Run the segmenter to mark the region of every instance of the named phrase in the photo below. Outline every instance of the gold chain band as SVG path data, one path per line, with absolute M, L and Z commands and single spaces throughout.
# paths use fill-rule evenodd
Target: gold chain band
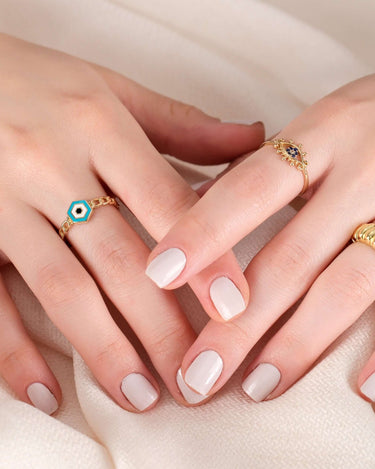
M 68 213 L 67 217 L 61 225 L 59 231 L 59 235 L 63 240 L 67 234 L 69 230 L 74 224 L 79 223 L 87 223 L 91 217 L 93 210 L 99 207 L 110 205 L 112 205 L 119 209 L 118 201 L 117 203 L 116 199 L 110 196 L 102 196 L 89 200 L 81 200 L 73 201 L 68 209 Z
M 289 162 L 290 166 L 293 166 L 297 169 L 302 172 L 304 179 L 304 184 L 302 189 L 299 195 L 302 195 L 307 189 L 309 185 L 309 178 L 307 170 L 308 161 L 304 157 L 308 154 L 302 150 L 302 144 L 297 144 L 293 142 L 295 141 L 288 139 L 280 138 L 263 142 L 260 148 L 266 145 L 272 145 L 277 153 L 281 155 L 281 159 Z
M 363 224 L 358 227 L 354 232 L 352 236 L 352 241 L 355 242 L 360 242 L 366 244 L 375 249 L 375 224 L 373 223 L 366 223 L 368 224 Z

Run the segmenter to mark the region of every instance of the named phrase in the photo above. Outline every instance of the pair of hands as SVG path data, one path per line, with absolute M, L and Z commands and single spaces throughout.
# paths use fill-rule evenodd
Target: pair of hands
M 97 286 L 102 288 L 136 333 L 173 397 L 184 406 L 204 403 L 224 385 L 257 341 L 284 312 L 306 293 L 296 312 L 273 337 L 245 373 L 243 389 L 255 401 L 279 396 L 309 369 L 326 347 L 358 318 L 375 297 L 375 252 L 360 242 L 345 248 L 355 227 L 375 217 L 369 196 L 375 170 L 373 127 L 375 76 L 369 76 L 345 86 L 311 106 L 279 134 L 303 143 L 309 158 L 310 189 L 305 193 L 306 205 L 278 235 L 259 252 L 243 274 L 231 250 L 233 245 L 297 195 L 303 186 L 302 174 L 279 159 L 271 147 L 258 148 L 264 139 L 264 125 L 224 124 L 187 105 L 162 97 L 115 73 L 64 54 L 0 35 L 0 244 L 3 262 L 12 262 L 41 303 L 47 314 L 82 356 L 99 382 L 122 408 L 136 413 L 155 407 L 159 396 L 159 385 L 110 315 Z M 51 414 L 61 402 L 61 390 L 52 372 L 25 331 L 13 302 L 1 281 L 0 288 L 0 372 L 20 398 Z M 67 236 L 73 248 L 69 249 L 56 232 L 71 201 L 113 193 L 124 202 L 159 244 L 151 254 L 143 242 L 113 206 L 98 210 L 88 224 L 73 227 Z M 251 158 L 245 158 L 210 187 L 201 188 L 200 197 L 159 154 L 166 153 L 199 164 L 221 164 L 251 151 Z M 188 282 L 211 319 L 197 338 L 171 291 Z M 370 374 L 375 370 L 375 356 L 371 357 L 357 380 L 365 396 L 374 397 Z

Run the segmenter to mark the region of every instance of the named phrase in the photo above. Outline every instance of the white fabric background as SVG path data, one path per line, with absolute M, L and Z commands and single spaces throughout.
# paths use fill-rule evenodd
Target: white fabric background
M 355 393 L 357 374 L 371 353 L 375 342 L 374 308 L 370 308 L 355 325 L 334 344 L 314 369 L 282 396 L 270 402 L 255 404 L 245 399 L 240 391 L 241 369 L 209 405 L 191 409 L 178 406 L 164 389 L 159 407 L 144 415 L 129 414 L 116 406 L 98 386 L 83 362 L 45 316 L 37 302 L 13 268 L 9 266 L 3 269 L 6 281 L 29 329 L 62 384 L 64 403 L 54 419 L 16 399 L 4 382 L 0 381 L 0 469 L 89 468 L 248 468 L 252 469 L 375 468 L 375 421 L 373 407 Z M 194 104 L 224 119 L 264 120 L 270 136 L 299 113 L 305 106 L 346 82 L 373 71 L 375 59 L 373 51 L 375 3 L 370 0 L 313 1 L 285 0 L 254 1 L 250 0 L 0 0 L 0 30 L 109 66 L 160 92 Z M 281 228 L 295 212 L 288 206 L 265 223 L 235 248 L 241 263 L 245 266 L 257 250 Z M 188 289 L 181 289 L 179 296 L 198 331 L 207 319 Z

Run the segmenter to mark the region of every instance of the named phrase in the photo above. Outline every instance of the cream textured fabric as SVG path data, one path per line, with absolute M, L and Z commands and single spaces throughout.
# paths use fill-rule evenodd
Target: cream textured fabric
M 62 384 L 64 403 L 54 419 L 15 399 L 5 382 L 0 381 L 0 469 L 29 469 L 190 468 L 310 469 L 353 468 L 369 469 L 375 467 L 375 421 L 373 407 L 355 393 L 357 374 L 374 349 L 375 337 L 374 309 L 370 308 L 355 325 L 334 344 L 316 367 L 281 397 L 269 402 L 255 404 L 246 399 L 240 390 L 241 369 L 209 405 L 191 409 L 178 406 L 163 387 L 160 405 L 147 415 L 136 415 L 123 411 L 102 391 L 81 359 L 45 316 L 38 303 L 13 268 L 8 265 L 2 272 L 30 332 Z M 224 119 L 264 120 L 270 136 L 315 100 L 346 82 L 371 72 L 375 66 L 373 20 L 375 13 L 375 4 L 370 0 L 313 1 L 183 0 L 0 0 L 0 30 L 109 66 L 158 91 L 194 104 Z M 243 266 L 294 215 L 294 209 L 287 207 L 266 222 L 237 246 L 236 252 Z M 207 320 L 193 295 L 184 287 L 178 294 L 198 331 Z

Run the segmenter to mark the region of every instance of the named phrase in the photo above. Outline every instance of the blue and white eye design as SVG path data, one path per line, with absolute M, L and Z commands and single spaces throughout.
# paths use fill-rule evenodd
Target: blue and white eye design
M 299 155 L 299 151 L 297 147 L 292 145 L 286 148 L 286 152 L 289 153 L 287 154 L 293 158 L 295 158 Z
M 69 216 L 74 223 L 84 222 L 88 221 L 89 218 L 92 212 L 92 209 L 86 200 L 78 200 L 80 201 L 76 201 L 72 202 L 67 212 Z
M 291 166 L 294 166 L 303 171 L 306 171 L 306 167 L 308 163 L 306 159 L 304 158 L 306 154 L 302 149 L 302 144 L 296 144 L 291 140 L 279 139 L 274 141 L 275 142 L 274 146 L 279 154 L 281 154 L 283 160 L 287 160 Z

